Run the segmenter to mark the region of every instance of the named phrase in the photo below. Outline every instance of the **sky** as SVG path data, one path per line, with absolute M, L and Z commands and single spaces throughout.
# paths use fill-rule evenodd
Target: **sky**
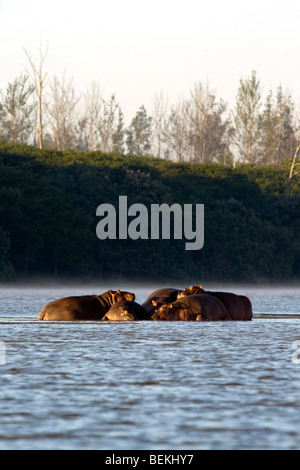
M 182 96 L 188 96 L 190 90 L 196 82 L 208 83 L 218 99 L 222 98 L 233 108 L 240 79 L 248 77 L 254 69 L 265 93 L 281 84 L 284 89 L 288 89 L 296 100 L 300 101 L 300 0 L 253 0 L 249 1 L 233 0 L 153 0 L 149 1 L 133 0 L 53 0 L 49 1 L 33 0 L 0 0 L 0 62 L 1 66 L 0 89 L 5 90 L 7 85 L 29 66 L 24 47 L 38 63 L 39 47 L 48 48 L 45 66 L 49 79 L 55 75 L 72 78 L 77 94 L 83 93 L 94 81 L 99 83 L 106 97 L 115 94 L 127 120 L 131 120 L 142 104 L 151 113 L 155 94 L 162 93 L 173 104 Z

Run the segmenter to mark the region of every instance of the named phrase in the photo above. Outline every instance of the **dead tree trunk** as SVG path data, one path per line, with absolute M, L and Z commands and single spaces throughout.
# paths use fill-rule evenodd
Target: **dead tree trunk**
M 296 164 L 297 166 L 296 161 L 297 155 L 300 149 L 300 142 L 298 142 L 298 145 L 293 158 L 292 164 L 290 170 L 287 186 L 286 191 L 286 197 L 288 197 L 290 193 L 290 187 L 292 178 L 294 174 L 294 168 Z

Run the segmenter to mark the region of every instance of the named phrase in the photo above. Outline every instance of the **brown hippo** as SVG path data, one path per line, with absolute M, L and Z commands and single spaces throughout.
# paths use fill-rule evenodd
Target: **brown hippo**
M 144 320 L 148 320 L 148 315 L 145 309 L 139 304 L 133 301 L 129 301 L 121 301 L 114 303 L 102 319 L 102 321 L 125 321 Z
M 143 303 L 142 305 L 148 314 L 149 318 L 155 313 L 156 309 L 162 305 L 171 303 L 175 301 L 177 297 L 181 290 L 173 288 L 161 288 L 151 293 Z
M 247 297 L 242 295 L 238 295 L 229 292 L 207 291 L 202 288 L 202 284 L 198 286 L 192 286 L 188 289 L 184 289 L 181 293 L 178 294 L 178 298 L 183 295 L 207 294 L 212 296 L 220 300 L 225 306 L 230 316 L 231 320 L 238 321 L 249 321 L 253 319 L 252 305 L 250 299 Z
M 55 300 L 50 302 L 45 306 L 44 306 L 39 315 L 38 320 L 69 321 L 84 320 L 88 321 L 95 320 L 101 320 L 113 304 L 121 300 L 135 301 L 135 297 L 134 293 L 109 290 L 99 295 L 72 296 Z
M 169 321 L 227 321 L 231 319 L 223 303 L 216 298 L 206 294 L 199 294 L 179 298 L 178 300 L 167 305 L 163 305 L 156 311 L 152 317 L 152 320 Z
M 253 317 L 252 305 L 250 300 L 248 297 L 241 295 L 237 295 L 233 293 L 225 292 L 213 292 L 207 291 L 207 294 L 213 296 L 218 299 L 224 304 L 227 309 L 232 320 L 237 321 L 251 321 Z

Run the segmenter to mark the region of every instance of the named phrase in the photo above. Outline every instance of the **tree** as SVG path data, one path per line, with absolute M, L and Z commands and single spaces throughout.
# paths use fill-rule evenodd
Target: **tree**
M 113 133 L 112 136 L 112 150 L 113 152 L 124 153 L 124 142 L 125 134 L 124 125 L 123 114 L 121 109 L 119 106 L 118 111 L 118 115 L 115 128 Z
M 67 82 L 64 74 L 61 81 L 56 75 L 50 84 L 51 90 L 51 102 L 48 108 L 52 121 L 51 122 L 55 138 L 56 146 L 59 150 L 64 150 L 73 147 L 74 138 L 75 116 L 75 112 L 79 99 L 76 95 L 72 79 Z
M 124 139 L 123 116 L 120 105 L 117 101 L 114 94 L 107 100 L 105 99 L 98 83 L 92 82 L 91 86 L 86 92 L 83 97 L 83 107 L 81 112 L 81 116 L 78 122 L 77 129 L 78 136 L 77 141 L 77 148 L 81 150 L 100 150 L 103 152 L 113 152 L 111 151 L 123 152 Z
M 300 164 L 300 163 L 296 163 L 297 156 L 299 151 L 300 151 L 300 142 L 298 142 L 298 145 L 295 152 L 290 169 L 290 170 L 287 187 L 286 190 L 286 197 L 288 197 L 290 193 L 290 189 L 291 181 L 295 173 L 295 166 Z
M 259 146 L 261 126 L 261 117 L 260 113 L 261 99 L 261 92 L 260 83 L 256 76 L 256 72 L 252 71 L 251 78 L 240 79 L 240 85 L 237 94 L 235 112 L 233 118 L 235 130 L 234 141 L 236 147 L 240 158 L 248 163 L 254 164 L 259 159 Z
M 176 105 L 171 107 L 169 116 L 164 121 L 161 140 L 166 145 L 171 157 L 176 159 L 178 161 L 184 161 L 189 159 L 190 153 L 190 143 L 189 120 L 189 102 L 186 100 L 181 98 Z
M 221 120 L 226 108 L 226 104 L 221 100 L 218 104 L 214 95 L 207 84 L 205 88 L 201 82 L 197 82 L 191 92 L 191 97 L 189 109 L 190 129 L 191 134 L 190 136 L 193 153 L 191 159 L 193 161 L 203 163 L 212 162 L 220 159 L 221 154 L 224 153 L 225 141 L 224 139 L 226 127 L 226 121 Z
M 292 153 L 296 143 L 295 134 L 292 121 L 293 117 L 293 107 L 294 107 L 291 96 L 287 91 L 284 95 L 281 85 L 279 86 L 274 100 L 272 91 L 269 92 L 266 101 L 265 108 L 262 114 L 261 141 L 261 162 L 269 164 L 278 164 L 285 158 L 289 158 Z
M 296 145 L 296 140 L 292 122 L 293 118 L 293 114 L 294 104 L 293 104 L 291 95 L 287 90 L 284 94 L 281 84 L 277 90 L 276 100 L 277 132 L 277 143 L 275 159 L 274 163 L 277 164 L 286 158 L 289 158 L 293 151 Z
M 83 108 L 81 112 L 81 117 L 78 123 L 78 133 L 79 135 L 77 144 L 77 148 L 83 150 L 87 150 L 93 151 L 97 149 L 99 144 L 98 123 L 99 123 L 102 106 L 102 92 L 98 83 L 93 81 L 89 89 L 87 89 L 83 96 Z
M 151 140 L 150 142 L 152 131 L 152 118 L 148 116 L 145 107 L 142 105 L 137 112 L 135 117 L 133 118 L 129 127 L 125 132 L 126 134 L 126 141 L 127 149 L 129 154 L 136 154 L 151 155 Z
M 229 147 L 229 133 L 228 131 L 229 121 L 223 117 L 226 110 L 226 105 L 223 101 L 217 102 L 214 93 L 210 90 L 208 84 L 205 88 L 201 82 L 197 82 L 191 90 L 189 99 L 180 98 L 175 106 L 171 106 L 169 116 L 164 119 L 163 131 L 161 133 L 161 140 L 167 147 L 171 155 L 178 161 L 190 161 L 194 162 L 205 163 L 217 161 L 229 163 L 232 159 L 231 153 Z
M 13 142 L 26 143 L 30 135 L 33 126 L 32 119 L 32 114 L 34 107 L 33 103 L 29 103 L 29 99 L 33 92 L 33 87 L 28 84 L 28 75 L 22 74 L 12 82 L 8 84 L 6 94 L 1 105 L 1 133 L 4 139 Z
M 119 146 L 119 150 L 123 147 L 122 142 L 122 131 L 123 120 L 121 111 L 119 103 L 117 103 L 115 95 L 113 94 L 108 101 L 102 99 L 102 112 L 99 117 L 98 125 L 100 138 L 100 150 L 103 152 L 110 152 L 117 149 Z
M 168 104 L 164 97 L 162 92 L 158 94 L 155 94 L 154 101 L 152 116 L 153 124 L 153 130 L 151 138 L 151 144 L 152 154 L 161 159 L 163 152 L 163 127 L 164 121 L 166 117 L 168 108 Z
M 34 60 L 28 51 L 25 48 L 24 51 L 29 62 L 31 69 L 31 75 L 33 83 L 37 98 L 38 118 L 38 122 L 37 129 L 39 141 L 39 149 L 43 148 L 43 134 L 44 126 L 43 117 L 45 108 L 43 99 L 44 97 L 44 90 L 46 85 L 46 81 L 47 73 L 44 72 L 44 68 L 45 60 L 48 52 L 48 48 L 47 46 L 43 52 L 42 46 L 40 46 L 39 51 L 39 61 L 37 65 Z
M 275 162 L 275 158 L 277 153 L 277 136 L 274 131 L 277 125 L 277 121 L 276 114 L 274 109 L 274 105 L 273 94 L 271 90 L 267 96 L 264 110 L 262 114 L 262 132 L 261 143 L 262 147 L 261 162 L 264 163 L 268 163 Z

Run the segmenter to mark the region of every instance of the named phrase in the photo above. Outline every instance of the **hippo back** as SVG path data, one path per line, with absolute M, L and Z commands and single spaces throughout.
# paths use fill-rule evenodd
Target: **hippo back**
M 95 320 L 101 320 L 102 318 L 112 305 L 120 300 L 134 300 L 135 296 L 133 293 L 109 290 L 100 295 L 71 296 L 55 300 L 50 302 L 44 306 L 39 315 L 38 320 L 65 321 L 69 321 L 84 320 L 88 321 Z
M 223 292 L 207 291 L 208 294 L 220 300 L 225 306 L 229 314 L 231 319 L 237 321 L 248 321 L 252 320 L 253 316 L 252 305 L 250 300 L 248 297 L 241 295 L 237 295 L 233 293 L 227 292 Z
M 168 304 L 175 301 L 177 299 L 177 295 L 182 291 L 180 289 L 172 288 L 161 288 L 151 293 L 147 298 L 142 304 L 143 308 L 147 311 L 149 318 L 155 312 L 156 308 L 164 304 Z M 153 300 L 154 302 L 156 305 L 153 304 Z

